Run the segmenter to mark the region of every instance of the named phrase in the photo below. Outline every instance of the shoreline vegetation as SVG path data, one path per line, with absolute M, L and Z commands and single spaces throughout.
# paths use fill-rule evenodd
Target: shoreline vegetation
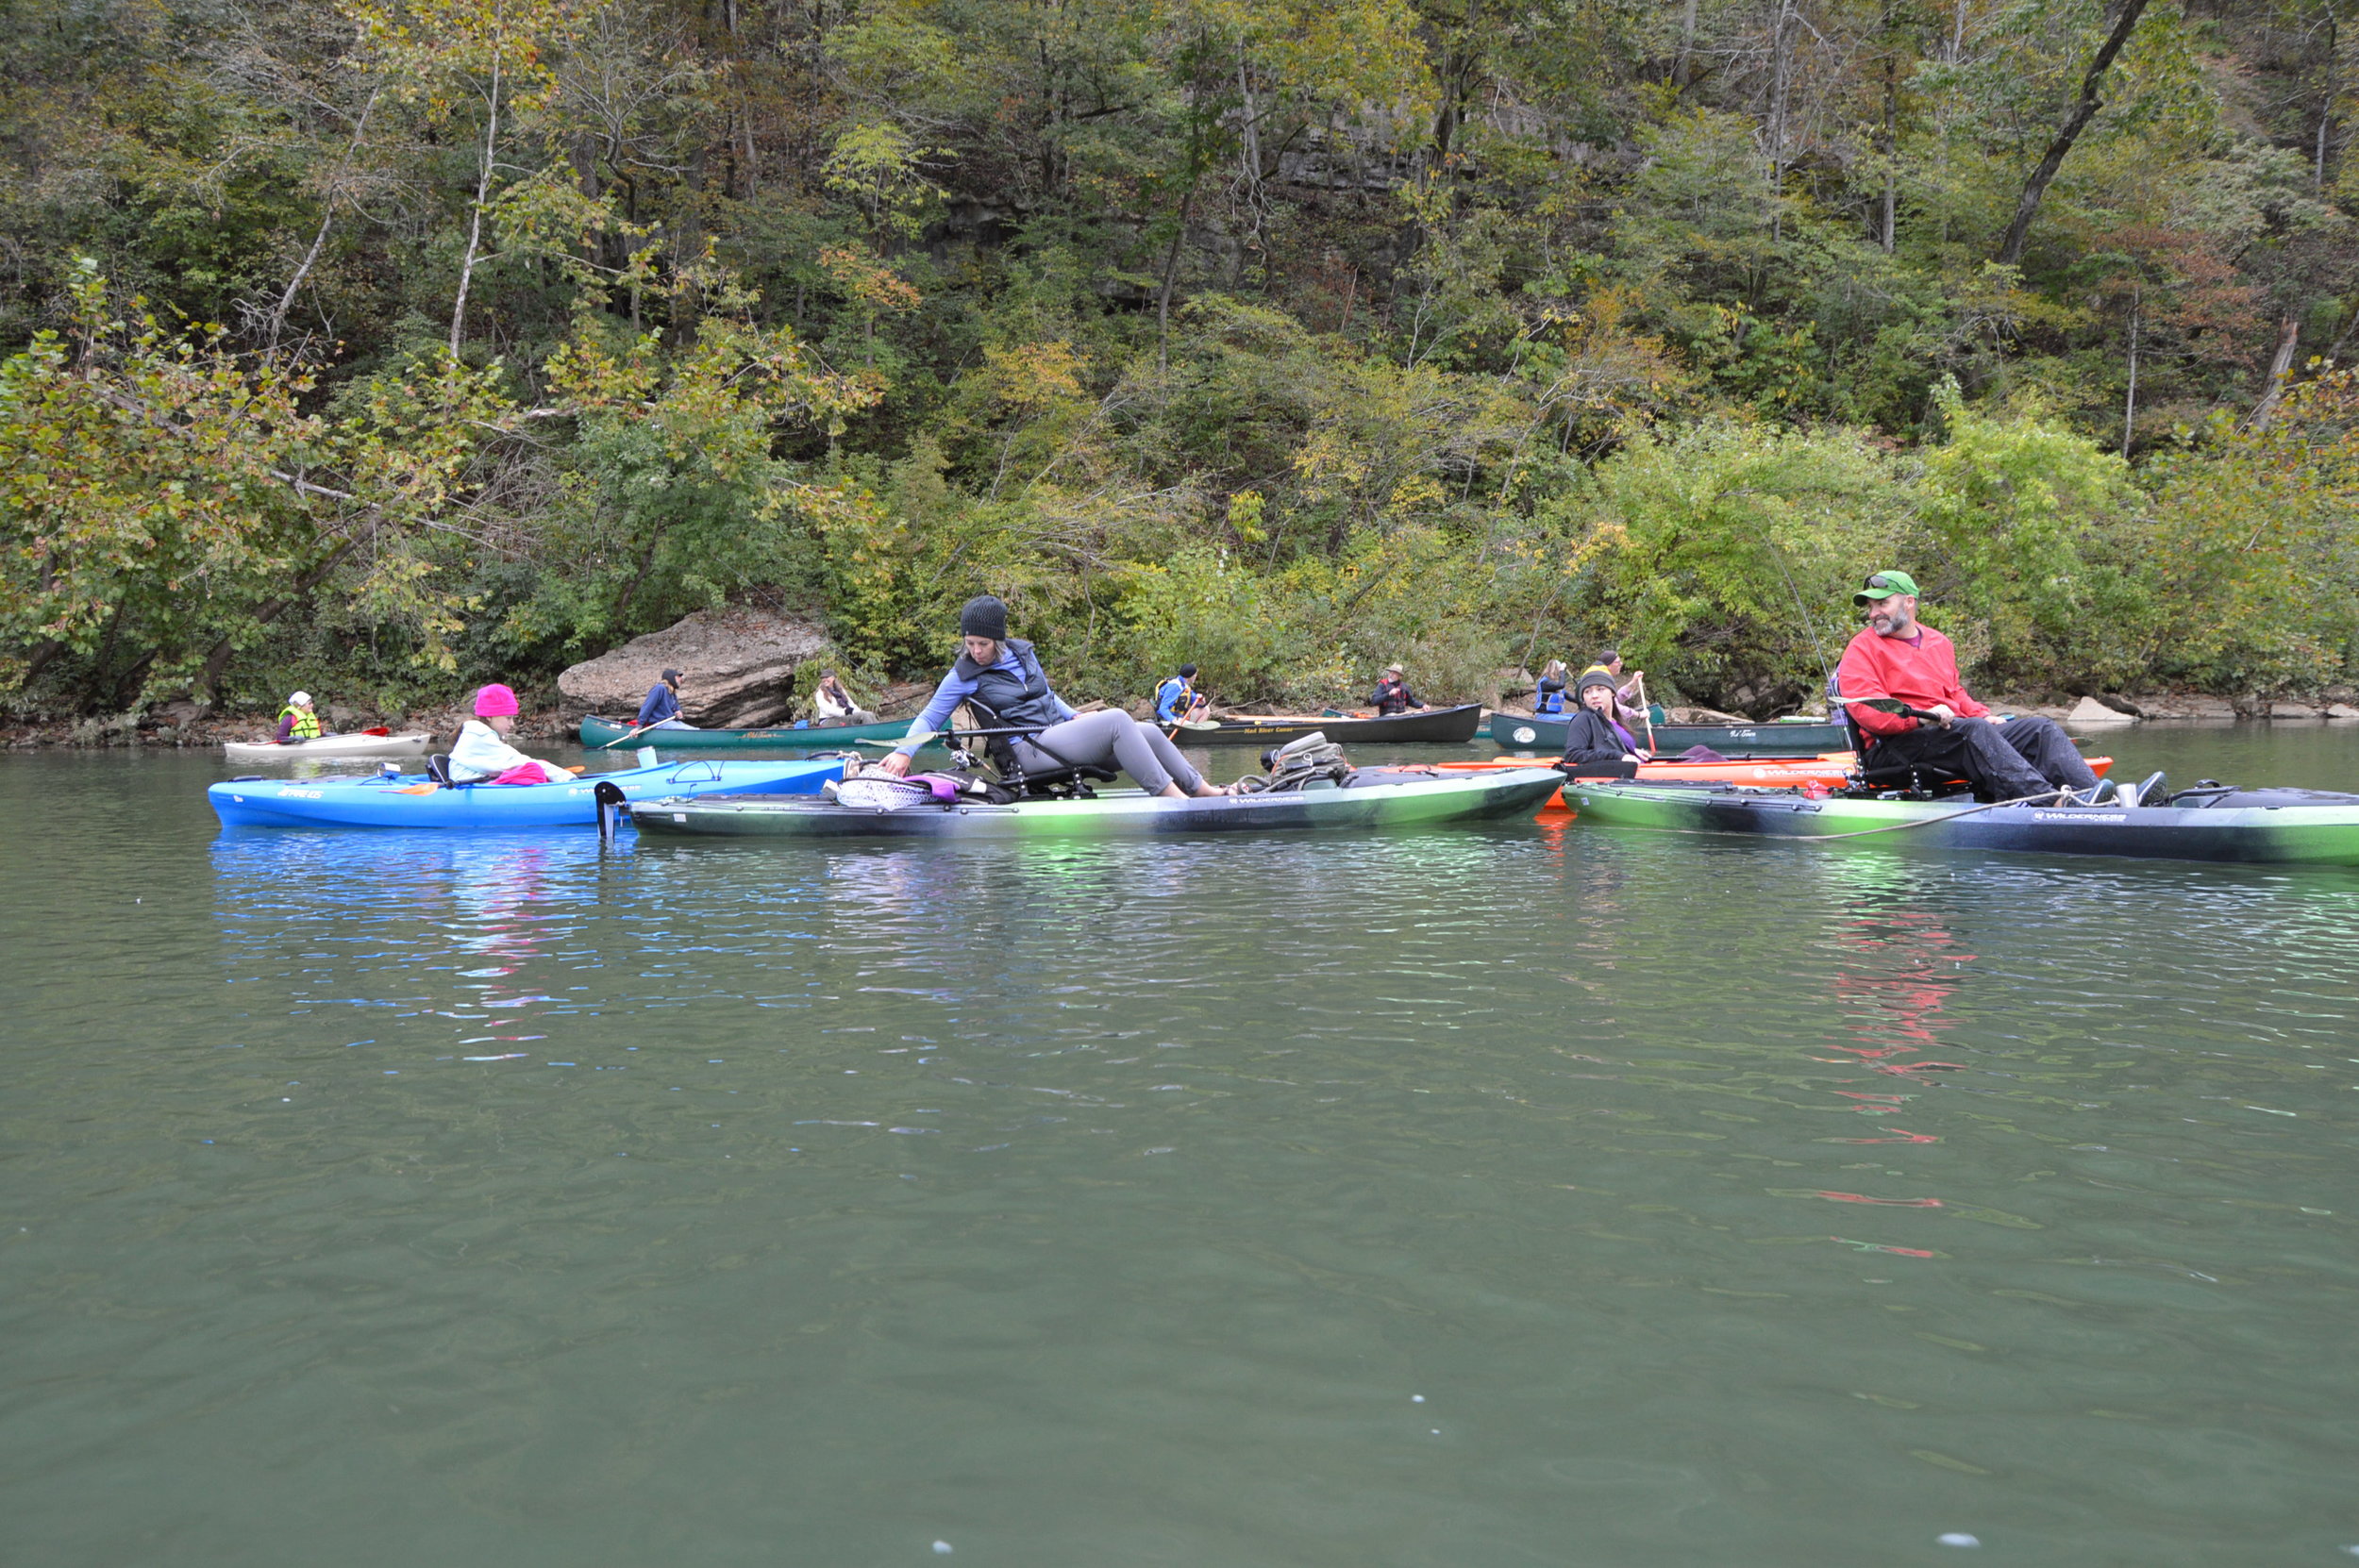
M 259 717 L 160 711 L 114 718 L 0 723 L 0 750 L 142 748 L 211 749 L 226 742 L 267 741 L 273 727 Z M 2345 692 L 2305 700 L 2253 698 L 2235 703 L 2200 693 L 2149 693 L 2133 699 L 2111 693 L 2107 703 L 2122 724 L 2347 723 L 2359 720 L 2359 692 Z M 464 716 L 456 709 L 437 709 L 393 715 L 351 712 L 337 727 L 345 731 L 379 723 L 397 733 L 424 729 L 445 746 Z M 514 734 L 535 743 L 575 740 L 582 715 L 575 705 L 531 707 L 519 714 Z M 2030 697 L 1989 698 L 1994 710 L 2067 719 L 2073 707 Z M 1745 722 L 1745 716 L 1699 708 L 1670 709 L 1672 722 Z M 1129 704 L 1132 712 L 1147 717 L 1147 703 Z M 1517 713 L 1513 705 L 1498 711 Z
M 1455 0 L 1277 0 L 1226 8 L 1154 0 L 1048 10 L 1006 0 L 890 0 L 819 9 L 629 0 L 168 0 L 150 8 L 24 0 L 8 31 L 0 149 L 0 726 L 10 738 L 226 734 L 302 686 L 375 715 L 441 709 L 487 679 L 548 691 L 560 671 L 702 610 L 756 606 L 816 622 L 856 688 L 937 672 L 957 603 L 999 592 L 1071 701 L 1133 702 L 1183 659 L 1225 706 L 1346 707 L 1395 659 L 1430 702 L 1501 696 L 1497 673 L 1618 645 L 1659 700 L 1767 717 L 1814 705 L 1868 570 L 1910 570 L 1977 690 L 2044 696 L 2191 692 L 2255 711 L 2351 701 L 2359 676 L 2359 32 L 2331 0 L 2208 8 L 2121 0 L 1592 4 L 1494 13 Z

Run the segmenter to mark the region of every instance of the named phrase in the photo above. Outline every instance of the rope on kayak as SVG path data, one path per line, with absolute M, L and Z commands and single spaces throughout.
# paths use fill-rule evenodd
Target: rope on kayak
M 1797 836 L 1805 842 L 1821 842 L 1933 826 L 2002 807 L 2036 804 L 2061 805 L 2073 792 L 2066 787 L 2054 791 L 2018 798 L 1982 804 L 1942 815 L 1837 834 Z

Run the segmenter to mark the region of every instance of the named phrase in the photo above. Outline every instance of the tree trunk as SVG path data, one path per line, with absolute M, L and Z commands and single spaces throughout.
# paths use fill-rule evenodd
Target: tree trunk
M 2271 363 L 2265 392 L 2248 419 L 2252 428 L 2265 430 L 2272 419 L 2282 398 L 2299 345 L 2300 325 L 2298 318 L 2288 316 L 2281 322 L 2281 339 Z
M 2134 289 L 2129 323 L 2128 344 L 2128 378 L 2121 453 L 2126 461 L 2131 456 L 2133 433 L 2137 389 L 2141 292 Z
M 448 348 L 455 361 L 460 356 L 473 270 L 480 251 L 482 218 L 494 173 L 504 59 L 504 35 L 494 50 L 485 141 L 465 254 L 458 285 Z
M 348 541 L 297 578 L 294 593 L 263 603 L 251 616 L 251 625 L 268 625 L 315 589 L 355 546 Z M 209 652 L 197 676 L 191 684 L 191 692 L 203 692 L 209 705 L 218 707 L 220 700 L 219 685 L 235 652 L 232 636 L 225 634 Z
M 265 334 L 266 347 L 275 349 L 293 304 L 303 282 L 316 261 L 330 232 L 338 194 L 344 175 L 361 144 L 370 117 L 382 89 L 372 92 L 357 123 L 353 136 L 327 187 L 322 218 L 310 247 L 269 318 Z
M 2019 262 L 2031 224 L 2046 191 L 2077 140 L 2103 104 L 2099 92 L 2104 76 L 2144 11 L 2149 0 L 2124 0 L 2112 30 L 2094 57 L 2082 82 L 2080 96 L 2026 185 L 1994 260 L 2010 267 Z
M 1895 252 L 1897 228 L 1897 127 L 1899 98 L 1898 57 L 1887 49 L 1885 58 L 1884 110 L 1880 141 L 1883 163 L 1880 244 L 1884 254 L 1891 255 Z
M 1672 83 L 1675 89 L 1683 92 L 1690 83 L 1691 60 L 1698 23 L 1698 0 L 1685 0 L 1681 25 L 1680 50 L 1673 71 Z
M 1781 0 L 1775 14 L 1772 38 L 1773 81 L 1768 133 L 1770 147 L 1770 185 L 1772 200 L 1772 242 L 1782 240 L 1782 188 L 1790 74 L 1790 52 L 1788 42 L 1796 0 Z
M 1194 172 L 1192 159 L 1191 176 L 1178 217 L 1178 225 L 1166 256 L 1158 301 L 1158 372 L 1167 371 L 1168 313 L 1175 284 L 1178 261 L 1183 243 L 1199 176 Z

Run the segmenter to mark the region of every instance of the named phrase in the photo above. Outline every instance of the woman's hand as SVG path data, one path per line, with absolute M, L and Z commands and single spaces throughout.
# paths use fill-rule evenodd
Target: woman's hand
M 1635 753 L 1624 753 L 1623 760 L 1633 764 L 1642 763 L 1646 759 Z
M 878 765 L 886 773 L 896 777 L 906 776 L 912 764 L 911 755 L 895 751 L 888 753 Z

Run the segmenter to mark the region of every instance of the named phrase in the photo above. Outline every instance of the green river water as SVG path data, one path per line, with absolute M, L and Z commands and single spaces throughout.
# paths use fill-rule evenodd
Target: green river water
M 598 847 L 594 836 L 219 832 L 201 796 L 216 760 L 109 753 L 0 759 L 0 802 L 25 833 L 0 868 L 0 1560 L 42 1568 L 130 1565 L 1275 1565 L 2332 1564 L 2358 1548 L 2359 874 L 1750 842 L 1521 823 L 1369 838 L 841 849 L 697 842 Z M 2247 726 L 2109 735 L 2122 770 L 2359 789 L 2359 733 Z

